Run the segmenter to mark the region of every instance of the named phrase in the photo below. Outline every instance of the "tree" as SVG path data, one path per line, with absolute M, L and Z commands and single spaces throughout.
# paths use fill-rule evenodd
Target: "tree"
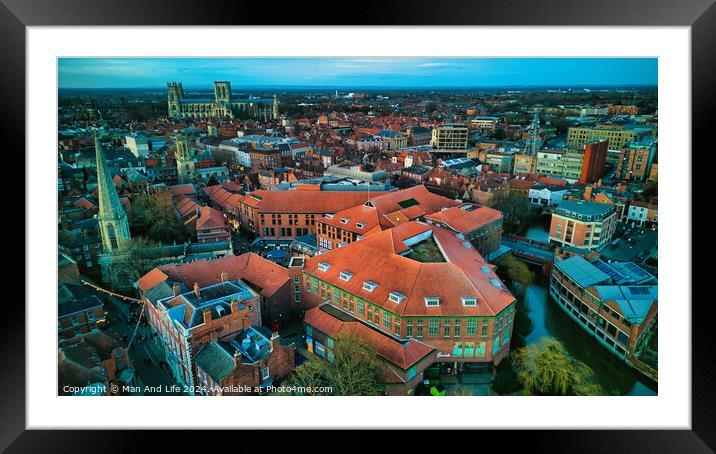
M 327 394 L 341 396 L 379 395 L 382 388 L 380 383 L 383 372 L 379 359 L 371 352 L 365 349 L 351 338 L 341 337 L 335 341 L 334 353 L 332 362 L 316 356 L 312 357 L 294 371 L 288 382 L 293 386 L 307 388 L 315 388 L 319 386 L 328 388 Z
M 518 378 L 527 391 L 539 395 L 604 395 L 603 388 L 593 380 L 593 371 L 586 364 L 570 356 L 563 344 L 553 337 L 545 337 L 536 343 L 515 351 L 513 359 L 513 365 Z
M 177 215 L 169 192 L 164 194 L 140 196 L 135 198 L 132 204 L 128 207 L 127 212 L 131 233 L 136 236 L 145 236 L 150 240 L 167 244 L 186 242 L 189 238 L 187 230 Z
M 526 345 L 526 337 L 532 332 L 533 326 L 532 321 L 528 314 L 528 310 L 525 304 L 525 298 L 529 287 L 534 281 L 535 275 L 529 268 L 527 264 L 518 260 L 510 254 L 506 254 L 500 258 L 497 264 L 498 266 L 496 271 L 498 275 L 511 289 L 518 298 L 516 307 L 511 346 L 514 349 L 520 348 Z
M 158 265 L 160 261 L 151 255 L 151 249 L 160 245 L 143 237 L 138 237 L 131 240 L 125 247 L 113 262 L 113 273 L 127 273 L 132 282 L 138 279 Z
M 499 276 L 505 281 L 517 295 L 524 296 L 528 287 L 534 282 L 534 273 L 529 268 L 527 264 L 517 259 L 512 254 L 504 254 L 497 262 L 498 268 L 497 268 Z
M 492 384 L 492 390 L 499 395 L 504 395 L 516 393 L 524 388 L 518 377 L 512 363 L 512 358 L 509 356 L 502 360 L 496 368 L 496 374 Z M 514 344 L 514 333 L 513 338 L 512 344 Z
M 535 217 L 535 212 L 529 200 L 526 196 L 505 188 L 496 192 L 491 202 L 491 207 L 503 212 L 503 228 L 506 233 L 510 233 L 519 234 L 528 227 Z

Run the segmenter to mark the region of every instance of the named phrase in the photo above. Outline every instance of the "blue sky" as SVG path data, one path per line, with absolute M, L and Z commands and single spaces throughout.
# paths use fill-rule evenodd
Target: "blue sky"
M 185 88 L 209 87 L 214 80 L 230 80 L 232 87 L 271 86 L 363 87 L 462 87 L 529 86 L 628 85 L 657 84 L 657 58 L 396 58 L 352 57 L 348 58 L 60 58 L 58 72 L 60 88 L 142 88 L 165 87 L 167 81 L 182 81 Z

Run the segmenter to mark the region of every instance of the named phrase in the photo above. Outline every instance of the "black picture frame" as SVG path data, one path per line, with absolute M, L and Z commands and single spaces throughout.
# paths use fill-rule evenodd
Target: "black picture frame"
M 716 93 L 713 74 L 716 70 L 716 7 L 713 0 L 630 0 L 562 0 L 444 1 L 414 0 L 407 2 L 363 1 L 358 5 L 334 3 L 325 5 L 314 2 L 295 2 L 271 5 L 261 2 L 219 2 L 208 0 L 194 4 L 185 0 L 126 0 L 109 2 L 78 0 L 0 0 L 0 47 L 2 108 L 0 125 L 7 150 L 25 150 L 24 121 L 33 121 L 25 118 L 25 93 L 32 88 L 25 85 L 25 28 L 30 26 L 139 25 L 428 25 L 630 26 L 691 26 L 692 36 L 692 144 L 707 143 L 711 132 Z M 712 452 L 716 447 L 716 395 L 712 378 L 716 370 L 712 349 L 715 337 L 707 312 L 710 301 L 699 301 L 708 304 L 692 305 L 692 430 L 597 430 L 517 431 L 528 440 L 530 451 L 561 452 Z M 25 325 L 24 308 L 19 304 L 6 302 L 0 322 L 0 357 L 4 366 L 0 378 L 0 449 L 9 452 L 50 452 L 143 451 L 147 434 L 136 431 L 57 431 L 25 430 Z M 208 441 L 201 435 L 188 437 L 163 434 L 163 450 L 189 449 L 189 439 L 199 443 Z M 504 446 L 504 434 L 486 435 L 479 439 L 479 450 Z M 27 184 L 31 184 L 33 162 L 28 155 L 25 160 Z M 13 192 L 15 198 L 23 191 L 19 183 Z M 684 184 L 690 184 L 690 176 L 684 176 Z

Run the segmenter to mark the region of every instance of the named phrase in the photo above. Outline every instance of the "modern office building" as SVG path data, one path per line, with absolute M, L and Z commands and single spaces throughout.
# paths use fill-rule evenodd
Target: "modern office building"
M 655 334 L 658 305 L 658 289 L 656 278 L 632 262 L 620 263 L 607 263 L 599 259 L 587 259 L 579 255 L 567 258 L 559 255 L 555 259 L 550 281 L 550 295 L 560 308 L 603 347 L 618 358 L 656 380 L 657 376 L 656 364 L 647 362 L 641 353 L 648 348 L 649 337 Z
M 447 124 L 434 128 L 432 132 L 431 146 L 435 149 L 440 150 L 467 150 L 468 136 L 469 131 L 467 126 L 462 124 Z
M 578 145 L 585 144 L 597 140 L 609 140 L 609 146 L 613 149 L 620 149 L 630 142 L 638 138 L 646 136 L 650 136 L 654 134 L 654 128 L 646 125 L 615 125 L 599 124 L 599 125 L 588 127 L 572 127 L 568 129 L 567 142 L 567 147 L 576 149 Z
M 579 181 L 581 183 L 595 183 L 603 177 L 608 151 L 608 140 L 602 140 L 600 141 L 596 141 L 585 144 L 583 150 L 583 161 Z
M 653 137 L 645 137 L 640 140 L 632 141 L 620 150 L 619 156 L 616 167 L 615 177 L 619 179 L 632 180 L 639 182 L 649 179 L 652 171 L 657 150 L 657 139 Z

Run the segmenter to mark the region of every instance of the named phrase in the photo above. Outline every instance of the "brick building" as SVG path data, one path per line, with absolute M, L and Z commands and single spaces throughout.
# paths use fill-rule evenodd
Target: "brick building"
M 199 213 L 196 222 L 196 228 L 197 242 L 202 243 L 224 241 L 231 241 L 231 234 L 227 223 L 222 212 L 214 208 L 204 206 L 198 209 Z
M 610 242 L 616 226 L 617 219 L 613 205 L 602 203 L 597 203 L 584 201 L 566 200 L 559 204 L 552 216 L 549 238 L 550 243 L 561 247 L 570 246 L 587 252 L 600 251 Z
M 98 324 L 105 320 L 104 304 L 95 293 L 80 283 L 62 282 L 58 283 L 58 336 L 60 343 L 77 337 L 95 330 L 98 328 Z
M 422 184 L 408 189 L 378 194 L 360 206 L 356 206 L 317 219 L 317 236 L 318 246 L 323 249 L 332 249 L 358 240 L 367 235 L 391 228 L 402 223 L 434 213 L 442 209 L 455 206 L 460 203 L 451 199 L 432 193 Z
M 496 275 L 493 269 L 470 244 L 444 228 L 411 221 L 370 236 L 362 240 L 307 259 L 303 271 L 301 304 L 308 309 L 327 303 L 388 339 L 412 345 L 414 339 L 438 350 L 437 360 L 453 363 L 499 363 L 508 353 L 516 300 Z
M 244 196 L 238 203 L 237 210 L 242 227 L 263 239 L 289 241 L 297 237 L 316 233 L 316 220 L 329 213 L 335 213 L 350 207 L 362 204 L 368 200 L 369 196 L 368 192 L 338 191 L 268 191 L 258 190 Z
M 382 368 L 381 382 L 385 393 L 391 395 L 407 394 L 422 382 L 424 370 L 436 361 L 438 352 L 434 347 L 414 339 L 400 339 L 386 335 L 363 321 L 329 304 L 325 304 L 307 311 L 304 320 L 307 346 L 309 350 L 328 361 L 333 362 L 335 345 L 348 337 L 376 354 Z
M 255 395 L 288 376 L 295 366 L 295 344 L 285 344 L 278 334 L 262 327 L 247 327 L 231 339 L 211 341 L 196 354 L 197 376 L 199 387 L 199 395 Z
M 499 248 L 501 243 L 502 225 L 503 216 L 501 212 L 492 208 L 469 203 L 442 210 L 425 217 L 426 222 L 446 228 L 455 232 L 471 242 L 472 244 L 483 257 L 487 256 Z
M 584 145 L 584 155 L 582 163 L 581 173 L 579 179 L 579 183 L 593 183 L 603 178 L 608 150 L 608 140 L 601 140 L 588 143 Z

